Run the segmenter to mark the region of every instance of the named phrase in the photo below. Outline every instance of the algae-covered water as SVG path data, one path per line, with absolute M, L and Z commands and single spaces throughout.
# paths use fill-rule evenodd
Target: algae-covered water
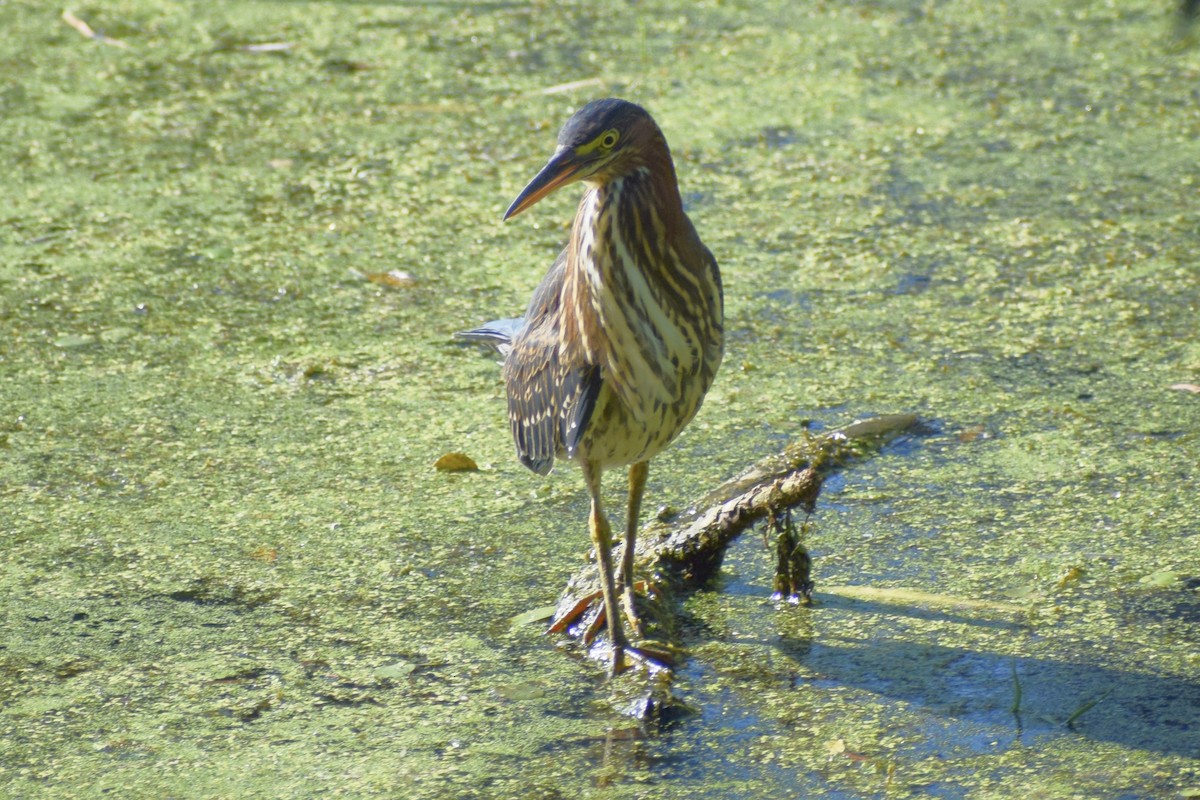
M 0 287 L 0 795 L 15 797 L 761 798 L 766 797 L 1200 797 L 1200 393 L 1200 126 L 1200 48 L 1163 2 L 1067 2 L 667 3 L 125 2 L 59 8 L 31 2 L 0 3 Z M 571 468 L 539 479 L 513 458 L 495 357 L 454 341 L 452 332 L 519 311 L 564 239 L 575 196 L 566 190 L 508 226 L 499 215 L 552 150 L 556 128 L 587 99 L 619 94 L 649 107 L 671 140 L 689 213 L 724 269 L 729 337 L 725 365 L 696 422 L 651 468 L 648 504 L 680 506 L 792 438 L 874 413 L 916 412 L 922 428 L 829 483 L 808 533 L 818 587 L 812 609 L 771 603 L 771 556 L 754 534 L 741 540 L 712 585 L 682 600 L 686 654 L 675 691 L 693 711 L 649 736 L 621 712 L 621 685 L 514 617 L 551 602 L 588 553 L 582 480 Z M 479 472 L 439 473 L 433 463 L 452 450 L 472 456 Z

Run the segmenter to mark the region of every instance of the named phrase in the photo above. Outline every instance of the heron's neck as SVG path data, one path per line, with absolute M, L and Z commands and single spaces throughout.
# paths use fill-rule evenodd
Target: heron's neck
M 565 309 L 564 331 L 571 330 L 569 347 L 579 346 L 586 361 L 613 363 L 613 340 L 625 335 L 650 350 L 666 348 L 673 353 L 686 349 L 685 336 L 674 321 L 660 311 L 696 283 L 687 248 L 689 227 L 672 173 L 669 180 L 653 173 L 651 165 L 642 165 L 620 177 L 589 187 L 578 208 L 569 246 L 563 298 Z M 628 352 L 628 343 L 618 350 Z M 690 354 L 679 358 L 691 360 Z
M 632 243 L 649 238 L 648 245 L 665 244 L 675 241 L 687 224 L 672 164 L 668 155 L 664 158 L 649 159 L 618 176 L 598 182 L 587 182 L 588 190 L 581 200 L 573 227 L 572 243 L 578 256 L 585 257 L 584 246 L 590 242 L 594 246 L 599 236 L 613 237 L 615 244 Z

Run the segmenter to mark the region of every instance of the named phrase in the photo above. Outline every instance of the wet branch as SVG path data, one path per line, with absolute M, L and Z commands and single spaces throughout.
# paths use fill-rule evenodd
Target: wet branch
M 698 588 L 719 567 L 727 545 L 760 520 L 768 520 L 781 538 L 775 588 L 780 594 L 800 596 L 812 593 L 807 572 L 807 555 L 789 519 L 792 508 L 812 512 L 824 478 L 851 462 L 878 450 L 882 445 L 917 425 L 914 415 L 888 415 L 862 420 L 828 433 L 804 437 L 718 487 L 692 509 L 667 522 L 650 522 L 638 536 L 637 574 L 653 575 L 654 595 L 642 610 L 651 633 L 670 640 L 677 611 L 669 596 Z M 577 613 L 600 589 L 596 566 L 590 565 L 571 578 L 556 608 L 555 622 Z M 568 633 L 583 640 L 600 610 L 598 601 Z

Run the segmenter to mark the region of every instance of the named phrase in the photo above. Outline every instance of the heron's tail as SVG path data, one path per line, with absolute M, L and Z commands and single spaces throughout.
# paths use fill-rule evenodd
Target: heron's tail
M 525 322 L 524 318 L 508 318 L 489 322 L 478 328 L 467 331 L 458 332 L 454 335 L 460 338 L 489 345 L 503 356 L 506 356 L 511 348 L 512 340 Z

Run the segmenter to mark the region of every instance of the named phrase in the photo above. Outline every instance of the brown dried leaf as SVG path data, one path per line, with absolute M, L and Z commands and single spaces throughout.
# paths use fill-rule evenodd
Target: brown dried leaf
M 452 472 L 473 471 L 477 471 L 478 467 L 475 461 L 465 454 L 457 452 L 451 452 L 443 455 L 435 462 L 435 468 L 440 471 Z
M 260 561 L 266 563 L 271 563 L 276 561 L 278 557 L 278 552 L 277 548 L 263 546 L 255 549 L 249 553 L 249 557 L 254 560 Z
M 1178 384 L 1174 384 L 1167 388 L 1172 389 L 1170 390 L 1184 391 L 1192 393 L 1200 393 L 1200 385 L 1188 383 L 1180 383 Z
M 982 439 L 987 439 L 991 438 L 983 424 L 975 424 L 962 429 L 957 435 L 959 442 L 967 443 Z

